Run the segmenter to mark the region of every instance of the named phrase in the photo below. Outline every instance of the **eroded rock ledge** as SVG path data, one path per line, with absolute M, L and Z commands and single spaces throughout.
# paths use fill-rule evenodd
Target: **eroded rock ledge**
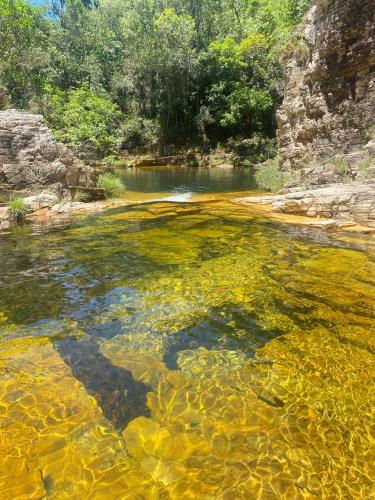
M 285 194 L 240 198 L 236 200 L 241 203 L 258 204 L 270 204 L 275 212 L 280 212 L 295 215 L 304 215 L 310 217 L 319 217 L 330 218 L 338 220 L 350 220 L 363 225 L 371 227 L 375 227 L 375 183 L 372 184 L 356 182 L 346 184 L 335 184 L 305 191 L 297 191 Z

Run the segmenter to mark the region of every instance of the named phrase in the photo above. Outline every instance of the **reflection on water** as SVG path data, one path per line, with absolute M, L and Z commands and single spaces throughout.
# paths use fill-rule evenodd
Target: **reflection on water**
M 115 169 L 115 173 L 120 176 L 129 191 L 136 192 L 150 193 L 161 192 L 194 193 L 215 193 L 241 191 L 248 191 L 256 188 L 253 170 L 246 168 L 242 168 L 230 169 L 217 167 L 205 168 L 179 167 L 172 168 L 170 167 L 161 168 L 139 168 Z
M 375 403 L 374 262 L 367 241 L 335 241 L 317 231 L 299 231 L 274 224 L 245 208 L 224 201 L 198 204 L 162 202 L 115 209 L 85 219 L 66 229 L 33 236 L 17 232 L 2 238 L 0 272 L 0 498 L 82 498 L 168 499 L 195 498 L 222 499 L 373 498 L 375 453 L 373 428 Z

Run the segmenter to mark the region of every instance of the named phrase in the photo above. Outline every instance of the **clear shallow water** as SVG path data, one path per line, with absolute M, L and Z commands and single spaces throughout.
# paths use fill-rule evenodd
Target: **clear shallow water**
M 0 239 L 0 292 L 0 498 L 144 498 L 149 499 L 220 498 L 371 498 L 374 490 L 374 411 L 375 405 L 374 262 L 366 245 L 337 242 L 319 232 L 297 230 L 275 224 L 247 209 L 224 201 L 186 204 L 163 202 L 116 209 L 82 219 L 67 229 L 31 235 L 20 228 Z
M 241 168 L 233 169 L 228 169 L 215 167 L 209 168 L 169 167 L 161 168 L 139 168 L 115 169 L 116 174 L 121 177 L 128 190 L 132 192 L 153 193 L 167 192 L 168 193 L 215 193 L 248 191 L 256 188 L 253 170 Z

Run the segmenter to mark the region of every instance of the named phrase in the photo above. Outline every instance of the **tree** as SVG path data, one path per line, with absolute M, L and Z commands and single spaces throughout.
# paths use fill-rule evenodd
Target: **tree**
M 49 23 L 43 16 L 42 10 L 32 7 L 22 0 L 0 0 L 0 44 L 1 48 L 0 63 L 0 80 L 10 94 L 12 103 L 21 107 L 27 105 L 43 85 L 43 71 L 49 62 L 48 56 L 45 49 L 49 32 Z
M 13 104 L 43 112 L 63 138 L 77 147 L 80 140 L 87 149 L 88 140 L 96 154 L 111 147 L 112 138 L 107 145 L 98 122 L 89 117 L 81 99 L 87 99 L 87 106 L 99 108 L 98 119 L 103 120 L 104 135 L 113 138 L 123 132 L 123 142 L 128 146 L 142 144 L 154 148 L 157 136 L 160 147 L 200 138 L 205 142 L 227 141 L 236 136 L 251 138 L 255 133 L 271 138 L 275 133 L 275 110 L 280 100 L 277 88 L 281 74 L 280 55 L 290 33 L 308 7 L 309 0 L 100 0 L 53 0 L 52 16 L 46 16 L 42 10 L 29 5 L 26 0 L 0 0 L 0 81 L 10 91 Z M 76 113 L 77 108 L 91 124 L 89 132 Z M 108 119 L 110 109 L 114 112 L 115 120 Z M 72 128 L 72 138 L 68 132 L 68 121 Z M 95 146 L 94 130 L 99 142 Z
M 194 44 L 196 34 L 193 19 L 189 16 L 183 14 L 179 15 L 172 9 L 168 9 L 155 19 L 155 35 L 154 56 L 156 73 L 155 75 L 156 89 L 159 99 L 158 109 L 163 139 L 168 139 L 174 133 L 187 130 L 191 125 L 193 119 L 192 106 L 194 99 L 195 82 L 198 70 L 198 59 Z
M 121 117 L 121 113 L 116 105 L 94 93 L 86 83 L 79 88 L 70 91 L 65 95 L 60 91 L 50 88 L 49 108 L 46 113 L 54 129 L 56 137 L 86 156 L 94 157 L 101 157 L 112 152 L 119 145 L 119 139 L 116 135 Z

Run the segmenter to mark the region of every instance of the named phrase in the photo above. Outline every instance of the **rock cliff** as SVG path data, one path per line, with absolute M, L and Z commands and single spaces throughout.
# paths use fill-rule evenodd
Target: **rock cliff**
M 31 189 L 43 187 L 57 191 L 61 191 L 71 186 L 93 187 L 95 183 L 95 175 L 92 169 L 83 165 L 64 145 L 54 140 L 50 130 L 45 124 L 42 116 L 15 110 L 0 111 L 0 190 L 6 190 Z
M 313 6 L 306 19 L 303 28 L 304 32 L 300 37 L 296 35 L 287 66 L 285 98 L 278 116 L 279 132 L 278 136 L 282 163 L 285 169 L 298 169 L 306 166 L 314 158 L 324 159 L 335 155 L 339 152 L 346 154 L 354 151 L 375 154 L 375 0 L 313 0 Z
M 273 210 L 291 214 L 351 220 L 367 226 L 375 227 L 375 0 L 312 0 L 312 7 L 301 28 L 292 38 L 287 57 L 284 100 L 278 114 L 278 140 L 282 168 L 290 172 L 292 179 L 282 194 L 244 200 L 250 202 L 272 203 Z

